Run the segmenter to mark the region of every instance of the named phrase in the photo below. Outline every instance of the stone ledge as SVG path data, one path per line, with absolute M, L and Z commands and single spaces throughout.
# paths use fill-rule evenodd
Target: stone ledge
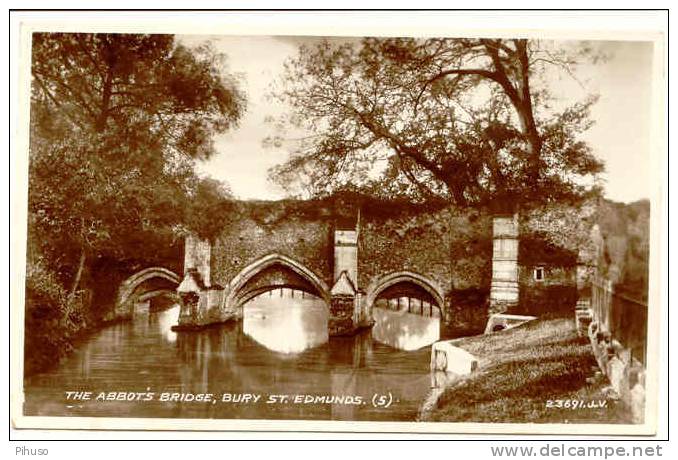
M 456 376 L 468 374 L 478 369 L 478 361 L 476 357 L 470 353 L 451 344 L 452 341 L 441 341 L 433 344 L 431 351 L 431 372 L 441 371 L 455 374 Z
M 610 383 L 611 388 L 621 400 L 630 409 L 634 423 L 643 423 L 645 408 L 645 370 L 641 363 L 632 358 L 630 351 L 624 348 L 620 343 L 613 339 L 607 331 L 599 330 L 599 324 L 593 320 L 588 326 L 588 335 L 594 356 L 600 369 Z
M 437 405 L 440 398 L 447 389 L 461 381 L 461 377 L 477 371 L 479 367 L 478 361 L 476 357 L 470 353 L 451 344 L 456 340 L 449 340 L 436 342 L 432 345 L 430 369 L 431 369 L 431 389 L 419 409 L 416 421 L 426 421 Z
M 516 327 L 525 323 L 536 319 L 536 316 L 517 315 L 498 313 L 490 316 L 485 329 L 484 334 L 488 334 L 499 331 Z

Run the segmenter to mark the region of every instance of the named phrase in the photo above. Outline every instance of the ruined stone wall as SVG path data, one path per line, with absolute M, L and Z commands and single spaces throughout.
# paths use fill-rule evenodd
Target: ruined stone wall
M 492 275 L 493 235 L 493 216 L 486 212 L 457 210 L 442 206 L 426 208 L 410 204 L 378 203 L 365 200 L 338 204 L 329 199 L 312 201 L 250 201 L 236 203 L 236 212 L 223 221 L 223 231 L 211 245 L 211 282 L 224 287 L 248 265 L 269 254 L 276 253 L 289 257 L 311 270 L 330 287 L 336 282 L 335 269 L 335 230 L 350 232 L 357 228 L 357 288 L 366 290 L 387 275 L 398 272 L 414 272 L 434 282 L 441 289 L 445 323 L 468 332 L 481 332 L 487 319 Z M 587 239 L 591 221 L 581 218 L 581 211 L 562 206 L 538 211 L 521 216 L 518 256 L 520 295 L 519 314 L 541 314 L 552 310 L 567 309 L 573 311 L 577 296 L 576 275 L 580 261 L 577 251 Z M 536 266 L 544 267 L 544 280 L 534 280 L 533 270 Z
M 225 286 L 246 266 L 266 255 L 273 253 L 278 253 L 297 261 L 316 273 L 320 279 L 331 285 L 333 252 L 332 241 L 332 225 L 331 210 L 321 203 L 285 201 L 276 202 L 239 202 L 237 214 L 224 224 L 224 229 L 218 238 L 213 242 L 211 264 L 212 282 Z
M 576 278 L 576 267 L 560 266 L 541 265 L 519 266 L 519 305 L 508 313 L 539 316 L 549 313 L 571 314 L 575 309 L 578 298 Z M 535 280 L 534 271 L 537 266 L 543 268 L 543 280 Z
M 410 271 L 418 273 L 436 282 L 442 288 L 444 296 L 454 290 L 463 290 L 471 288 L 483 288 L 489 286 L 490 270 L 488 269 L 491 257 L 491 232 L 490 219 L 476 214 L 464 214 L 456 213 L 449 209 L 443 209 L 432 212 L 419 212 L 415 210 L 402 210 L 388 217 L 372 216 L 365 212 L 361 216 L 359 243 L 359 283 L 361 287 L 367 286 L 385 274 L 401 271 Z
M 449 217 L 444 211 L 434 214 L 400 212 L 387 217 L 372 216 L 365 212 L 361 216 L 359 235 L 359 260 L 358 264 L 359 286 L 365 288 L 386 274 L 402 271 L 416 272 L 434 281 L 444 290 L 449 290 L 451 285 L 451 269 L 449 261 Z
M 650 204 L 648 200 L 642 200 L 629 204 L 624 204 L 607 201 L 602 202 L 598 209 L 598 223 L 596 247 L 597 276 L 611 281 L 614 285 L 615 291 L 646 303 L 648 294 L 650 231 Z
M 519 268 L 520 304 L 513 313 L 525 314 L 538 316 L 549 313 L 558 313 L 569 314 L 574 311 L 578 299 L 584 286 L 588 286 L 588 278 L 593 263 L 591 233 L 596 217 L 597 202 L 591 201 L 577 207 L 559 204 L 555 204 L 534 210 L 522 216 L 520 228 Z M 542 279 L 537 279 L 534 272 L 541 268 Z

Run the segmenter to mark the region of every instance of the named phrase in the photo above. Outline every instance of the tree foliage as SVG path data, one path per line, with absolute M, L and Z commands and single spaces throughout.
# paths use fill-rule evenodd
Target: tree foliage
M 223 58 L 206 45 L 194 51 L 176 44 L 172 35 L 105 34 L 34 34 L 32 72 L 36 97 L 69 120 L 76 129 L 107 134 L 133 134 L 129 141 L 138 141 L 141 134 L 148 143 L 162 147 L 166 155 L 179 152 L 194 158 L 207 158 L 213 153 L 212 134 L 224 131 L 238 119 L 244 107 L 244 100 L 233 79 L 224 73 Z
M 309 132 L 308 136 L 295 144 L 289 161 L 270 173 L 283 184 L 304 183 L 313 194 L 325 194 L 343 188 L 359 188 L 378 195 L 405 196 L 418 201 L 440 197 L 461 207 L 480 206 L 499 201 L 518 203 L 522 206 L 580 196 L 587 190 L 581 179 L 602 171 L 602 166 L 579 136 L 592 125 L 588 114 L 596 98 L 591 98 L 556 111 L 549 86 L 547 69 L 552 66 L 571 72 L 578 59 L 591 51 L 584 48 L 573 54 L 543 43 L 519 39 L 459 39 L 367 38 L 359 42 L 326 41 L 310 46 L 301 46 L 297 57 L 290 61 L 274 95 L 293 109 L 280 126 Z M 268 141 L 284 144 L 284 138 L 279 135 Z
M 223 58 L 208 47 L 190 50 L 177 43 L 171 35 L 37 33 L 33 35 L 29 195 L 31 250 L 45 261 L 65 284 L 68 279 L 71 296 L 75 291 L 89 259 L 104 257 L 120 260 L 152 258 L 184 228 L 203 234 L 210 233 L 201 220 L 195 218 L 196 197 L 204 187 L 220 191 L 222 200 L 228 197 L 225 189 L 203 184 L 192 168 L 194 160 L 208 158 L 214 153 L 213 136 L 234 126 L 243 112 L 245 101 L 236 81 L 226 73 Z

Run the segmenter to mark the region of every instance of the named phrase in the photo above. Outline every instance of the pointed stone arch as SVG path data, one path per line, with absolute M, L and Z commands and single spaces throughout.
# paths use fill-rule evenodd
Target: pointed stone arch
M 149 267 L 134 274 L 121 283 L 118 293 L 118 304 L 124 304 L 141 284 L 154 278 L 158 278 L 166 280 L 177 287 L 181 280 L 181 278 L 177 274 L 170 270 L 162 267 Z
M 121 317 L 129 317 L 133 316 L 134 304 L 133 300 L 139 295 L 138 288 L 144 283 L 154 279 L 164 280 L 169 282 L 169 288 L 176 289 L 181 281 L 179 275 L 168 269 L 163 267 L 149 267 L 134 274 L 120 284 L 116 301 L 116 316 Z M 169 289 L 159 289 L 156 287 L 148 291 L 157 293 L 161 291 L 169 291 Z
M 262 257 L 249 264 L 238 273 L 230 282 L 228 288 L 228 293 L 224 300 L 226 307 L 232 309 L 239 307 L 247 297 L 243 297 L 243 289 L 252 278 L 269 268 L 278 265 L 291 271 L 309 283 L 316 290 L 319 295 L 325 302 L 329 302 L 330 296 L 329 289 L 325 282 L 310 269 L 301 263 L 287 256 L 277 253 L 273 253 Z
M 399 283 L 411 283 L 420 287 L 428 293 L 436 302 L 442 313 L 444 309 L 444 296 L 443 292 L 437 284 L 432 280 L 418 273 L 407 271 L 401 271 L 388 274 L 381 277 L 371 283 L 366 292 L 366 305 L 370 308 L 372 307 L 379 294 L 388 288 Z

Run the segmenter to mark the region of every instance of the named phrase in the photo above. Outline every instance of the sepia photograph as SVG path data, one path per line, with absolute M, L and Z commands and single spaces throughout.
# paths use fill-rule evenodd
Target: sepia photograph
M 656 428 L 660 276 L 651 262 L 661 210 L 655 196 L 663 181 L 664 150 L 656 148 L 664 46 L 661 34 L 595 39 L 575 33 L 557 38 L 521 33 L 398 33 L 350 34 L 268 33 L 177 27 L 175 33 L 117 27 L 24 28 L 25 148 L 12 153 L 26 162 L 26 221 L 14 223 L 26 231 L 20 303 L 12 302 L 13 353 L 21 373 L 13 394 L 16 428 L 255 429 L 262 420 L 279 430 L 573 433 L 652 434 Z

